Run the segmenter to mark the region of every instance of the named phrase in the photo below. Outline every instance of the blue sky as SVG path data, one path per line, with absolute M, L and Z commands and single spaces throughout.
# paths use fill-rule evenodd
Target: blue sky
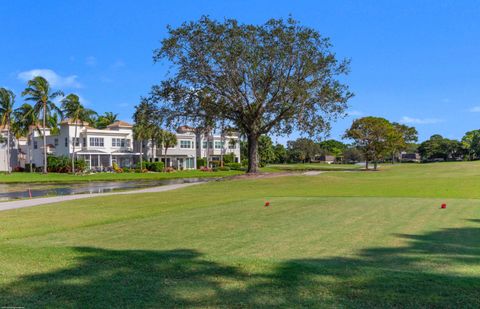
M 337 56 L 351 58 L 351 74 L 345 79 L 356 96 L 350 103 L 350 116 L 334 124 L 330 137 L 339 138 L 355 117 L 370 115 L 379 116 L 417 126 L 421 141 L 436 133 L 452 138 L 461 138 L 466 131 L 479 128 L 480 106 L 480 3 L 475 1 L 236 1 L 50 1 L 19 1 L 4 1 L 0 9 L 0 27 L 2 35 L 2 46 L 0 50 L 0 86 L 9 87 L 17 93 L 17 104 L 22 102 L 20 95 L 27 78 L 39 70 L 48 77 L 55 88 L 79 94 L 86 104 L 99 112 L 111 111 L 119 113 L 121 119 L 129 120 L 140 96 L 147 94 L 151 86 L 164 78 L 167 71 L 167 64 L 153 64 L 152 53 L 166 33 L 166 25 L 178 26 L 184 21 L 196 19 L 205 14 L 217 19 L 234 18 L 246 23 L 262 23 L 269 18 L 288 17 L 289 13 L 303 24 L 314 28 L 331 38 Z M 288 138 L 278 138 L 281 143 Z

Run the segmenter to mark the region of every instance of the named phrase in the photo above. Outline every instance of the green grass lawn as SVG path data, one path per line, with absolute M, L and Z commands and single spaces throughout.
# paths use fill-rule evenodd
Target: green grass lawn
M 228 171 L 206 172 L 195 170 L 186 170 L 169 173 L 100 173 L 81 175 L 77 175 L 61 173 L 50 173 L 46 174 L 38 173 L 13 173 L 8 175 L 4 173 L 0 174 L 0 183 L 70 183 L 88 181 L 114 181 L 137 180 L 156 180 L 182 178 L 196 178 L 219 177 L 231 176 L 245 173 L 241 171 Z
M 287 171 L 313 171 L 320 170 L 318 171 L 351 170 L 360 170 L 364 166 L 353 164 L 338 164 L 316 163 L 307 163 L 303 164 L 274 164 L 267 166 L 270 168 Z
M 315 176 L 295 176 L 213 182 L 175 191 L 138 195 L 100 197 L 12 211 L 0 212 L 0 306 L 17 306 L 45 308 L 234 307 L 331 307 L 338 308 L 407 307 L 479 308 L 480 301 L 480 162 L 385 166 L 380 172 L 328 172 Z M 449 204 L 446 210 L 438 209 L 442 202 Z M 263 206 L 268 199 L 270 207 Z

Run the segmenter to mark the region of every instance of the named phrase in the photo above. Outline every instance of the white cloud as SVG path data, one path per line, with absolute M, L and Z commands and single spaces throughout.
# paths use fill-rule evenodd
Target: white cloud
M 416 118 L 405 116 L 403 116 L 400 121 L 401 123 L 410 124 L 433 124 L 441 122 L 443 122 L 443 120 L 435 118 Z
M 66 76 L 62 76 L 58 74 L 54 71 L 50 69 L 33 69 L 33 70 L 21 72 L 17 76 L 20 80 L 27 81 L 32 79 L 37 76 L 41 76 L 48 80 L 51 86 L 55 87 L 76 88 L 82 88 L 82 84 L 77 81 L 77 76 L 75 75 Z
M 87 57 L 85 61 L 86 65 L 93 67 L 96 66 L 97 62 L 97 61 L 96 57 L 90 56 L 88 57 Z
M 126 65 L 122 60 L 118 60 L 110 66 L 112 67 L 110 68 L 117 69 L 123 67 Z
M 352 110 L 352 111 L 347 112 L 348 116 L 360 116 L 364 115 L 364 113 L 360 111 L 356 110 Z
M 468 110 L 471 112 L 476 112 L 474 113 L 479 112 L 480 112 L 480 106 L 475 106 L 470 109 Z

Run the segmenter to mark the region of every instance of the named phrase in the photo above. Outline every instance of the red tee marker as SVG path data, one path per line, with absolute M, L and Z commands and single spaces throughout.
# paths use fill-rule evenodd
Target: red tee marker
M 264 207 L 268 207 L 270 204 L 270 202 L 269 201 L 265 202 L 265 203 Z
M 444 203 L 441 205 L 441 209 L 446 209 L 447 206 L 446 203 Z

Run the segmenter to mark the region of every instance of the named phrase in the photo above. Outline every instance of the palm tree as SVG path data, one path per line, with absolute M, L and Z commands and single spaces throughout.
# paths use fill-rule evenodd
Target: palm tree
M 143 144 L 144 140 L 148 140 L 151 134 L 150 130 L 151 128 L 147 125 L 143 123 L 136 123 L 133 127 L 133 129 L 134 139 L 139 141 L 140 143 L 140 154 L 141 152 L 140 159 L 140 169 L 142 172 L 143 168 Z
M 72 173 L 75 173 L 75 155 L 76 157 L 75 148 L 77 140 L 78 124 L 79 120 L 82 124 L 90 119 L 91 119 L 92 115 L 96 114 L 93 110 L 86 108 L 82 105 L 78 96 L 74 94 L 70 94 L 62 100 L 62 106 L 63 112 L 65 117 L 70 119 L 70 121 L 74 123 L 75 130 L 74 132 L 72 158 L 71 156 Z
M 7 171 L 6 169 L 7 174 L 11 172 L 11 159 L 10 144 L 12 121 L 12 116 L 14 109 L 15 94 L 12 91 L 5 88 L 0 88 L 0 125 L 7 129 L 7 138 L 6 155 L 5 160 Z
M 26 101 L 34 101 L 33 111 L 37 116 L 37 118 L 41 118 L 38 116 L 43 112 L 42 120 L 43 122 L 43 141 L 44 161 L 43 172 L 47 174 L 47 157 L 46 134 L 46 130 L 47 120 L 52 113 L 57 113 L 61 115 L 61 110 L 57 107 L 53 101 L 56 97 L 63 96 L 63 92 L 59 91 L 52 92 L 52 91 L 48 82 L 46 79 L 40 76 L 35 76 L 32 80 L 28 81 L 28 85 L 26 89 L 22 92 L 22 96 L 26 96 Z
M 118 114 L 115 114 L 111 112 L 105 112 L 104 114 L 98 117 L 96 123 L 95 122 L 95 127 L 98 129 L 105 129 L 108 125 L 112 124 L 118 120 Z
M 166 171 L 167 165 L 167 152 L 168 148 L 170 148 L 174 147 L 177 143 L 177 138 L 175 134 L 164 130 L 163 129 L 160 133 L 159 138 L 159 142 L 163 145 L 164 151 L 164 171 Z
M 33 171 L 31 154 L 32 150 L 29 148 L 33 146 L 33 132 L 29 129 L 34 128 L 38 129 L 38 120 L 37 116 L 34 111 L 33 107 L 27 103 L 23 103 L 19 108 L 15 109 L 14 114 L 15 122 L 13 128 L 18 136 L 27 136 L 28 140 L 28 157 L 30 172 Z

